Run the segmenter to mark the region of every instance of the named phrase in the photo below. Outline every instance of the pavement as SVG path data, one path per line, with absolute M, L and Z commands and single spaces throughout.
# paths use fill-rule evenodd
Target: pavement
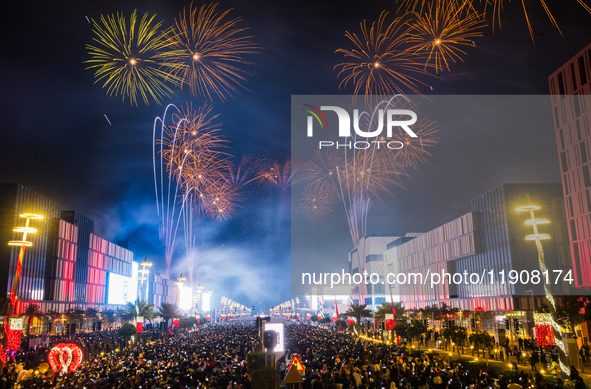
M 588 364 L 581 364 L 581 368 L 576 366 L 581 376 L 586 384 L 591 386 L 591 364 L 587 363 Z M 477 358 L 479 362 L 486 362 L 484 358 L 478 356 L 476 350 L 473 356 L 470 348 L 468 353 L 466 348 L 464 348 L 464 353 L 460 353 L 460 359 L 471 359 L 473 360 Z M 511 369 L 510 362 L 497 360 L 493 359 L 489 359 L 489 366 L 500 367 L 508 370 Z M 526 373 L 534 373 L 530 365 L 526 362 L 528 364 L 518 364 L 518 371 L 523 371 Z M 421 350 L 431 349 L 434 352 L 442 353 L 441 354 L 450 353 L 450 351 L 436 348 L 421 347 Z M 540 368 L 540 362 L 537 366 L 539 372 L 544 371 L 543 375 L 549 375 L 547 369 Z M 457 360 L 459 356 L 457 352 L 452 352 L 452 360 Z

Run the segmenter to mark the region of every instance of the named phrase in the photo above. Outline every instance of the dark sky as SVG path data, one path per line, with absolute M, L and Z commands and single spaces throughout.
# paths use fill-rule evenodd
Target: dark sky
M 139 13 L 154 13 L 169 26 L 187 1 L 55 1 L 9 2 L 2 5 L 3 48 L 0 60 L 2 133 L 0 148 L 0 182 L 18 182 L 61 204 L 63 209 L 74 209 L 96 220 L 97 234 L 114 241 L 133 240 L 139 257 L 146 255 L 164 271 L 163 248 L 158 242 L 158 220 L 155 209 L 152 170 L 152 126 L 155 117 L 163 114 L 164 107 L 156 105 L 134 107 L 106 95 L 82 62 L 88 58 L 84 46 L 92 40 L 91 26 L 86 19 L 122 10 L 128 16 L 136 7 Z M 296 94 L 343 94 L 351 91 L 340 90 L 335 67 L 342 57 L 333 51 L 347 45 L 345 30 L 358 32 L 361 20 L 375 18 L 382 10 L 395 10 L 393 1 L 286 2 L 276 1 L 222 1 L 219 8 L 234 8 L 232 14 L 241 18 L 263 50 L 249 59 L 257 64 L 247 69 L 251 74 L 241 94 L 227 102 L 213 101 L 234 155 L 249 154 L 264 155 L 282 160 L 290 156 L 290 97 Z M 591 41 L 591 17 L 573 0 L 547 2 L 565 36 L 561 36 L 551 25 L 538 1 L 526 1 L 535 34 L 535 45 L 529 37 L 520 2 L 506 3 L 501 29 L 484 28 L 484 36 L 476 39 L 477 48 L 469 48 L 464 62 L 453 64 L 451 73 L 425 80 L 435 88 L 421 91 L 426 94 L 548 94 L 547 77 Z M 195 280 L 244 303 L 277 303 L 289 298 L 289 193 L 275 189 L 255 189 L 247 196 L 240 215 L 229 223 L 205 223 L 201 234 L 202 246 Z M 396 198 L 415 213 L 391 227 L 397 231 L 426 231 L 468 210 L 467 200 L 503 182 L 523 179 L 513 170 L 509 176 L 506 155 L 515 150 L 500 148 L 485 175 L 479 170 L 457 187 L 458 198 L 433 199 L 425 184 L 434 179 L 428 164 L 418 170 Z M 522 158 L 527 166 L 538 166 L 547 181 L 559 181 L 557 159 L 552 133 L 539 138 L 540 146 L 545 152 L 534 152 Z M 193 98 L 183 91 L 166 102 L 202 104 L 204 99 Z M 186 269 L 181 250 L 173 263 L 173 273 Z M 437 202 L 437 207 L 421 212 L 420 201 Z M 439 164 L 446 164 L 445 158 L 464 158 L 460 155 L 437 155 Z M 473 142 L 480 142 L 476 132 Z M 106 123 L 105 113 L 113 125 Z

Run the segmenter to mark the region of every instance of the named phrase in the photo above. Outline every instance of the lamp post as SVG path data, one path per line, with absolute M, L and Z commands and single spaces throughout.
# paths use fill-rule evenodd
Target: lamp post
M 529 212 L 531 218 L 525 221 L 526 225 L 532 226 L 534 233 L 526 236 L 525 240 L 535 242 L 538 254 L 539 265 L 541 273 L 548 272 L 545 262 L 544 254 L 541 240 L 546 240 L 551 239 L 550 234 L 540 233 L 538 229 L 538 225 L 550 224 L 550 220 L 543 218 L 536 218 L 534 212 L 541 209 L 535 205 L 527 205 L 516 208 L 517 212 Z M 549 303 L 549 307 L 554 337 L 554 342 L 558 349 L 560 360 L 560 364 L 561 370 L 567 374 L 570 378 L 570 369 L 568 366 L 565 348 L 561 338 L 560 327 L 557 323 L 557 319 L 555 302 L 548 283 L 544 283 L 544 289 L 545 295 Z M 532 290 L 532 300 L 533 298 L 533 288 Z
M 146 255 L 144 262 L 142 262 L 140 266 L 143 268 L 137 271 L 142 275 L 137 279 L 140 280 L 140 284 L 139 291 L 138 300 L 142 300 L 142 289 L 144 280 L 148 280 L 149 269 L 148 271 L 145 267 L 150 267 L 154 264 L 147 262 L 147 257 Z M 147 298 L 146 301 L 148 300 Z
M 179 297 L 181 289 L 182 289 L 183 283 L 183 282 L 187 279 L 182 277 L 182 272 L 178 278 L 177 277 L 177 282 L 174 284 L 178 286 L 174 289 L 177 289 L 177 293 L 175 301 L 175 305 L 178 306 L 179 302 Z
M 33 243 L 27 240 L 27 235 L 38 232 L 36 228 L 30 227 L 31 220 L 42 220 L 43 216 L 38 214 L 30 213 L 22 213 L 19 217 L 26 219 L 25 227 L 17 227 L 12 230 L 15 232 L 24 234 L 21 240 L 8 241 L 8 246 L 20 247 L 16 265 L 16 271 L 10 296 L 7 315 L 7 319 L 5 323 L 6 343 L 7 350 L 18 350 L 20 347 L 20 336 L 22 332 L 22 319 L 13 317 L 16 313 L 18 302 L 17 292 L 22 271 L 22 264 L 26 247 L 32 247 Z

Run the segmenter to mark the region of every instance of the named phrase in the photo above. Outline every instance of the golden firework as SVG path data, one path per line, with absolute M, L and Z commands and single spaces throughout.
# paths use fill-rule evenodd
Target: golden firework
M 182 87 L 187 84 L 193 96 L 207 96 L 211 101 L 214 95 L 225 101 L 230 95 L 239 93 L 239 88 L 246 79 L 247 73 L 238 66 L 252 64 L 244 59 L 244 55 L 258 53 L 259 46 L 251 42 L 252 37 L 242 34 L 248 29 L 239 27 L 240 18 L 227 18 L 231 10 L 220 12 L 216 10 L 217 4 L 204 5 L 199 8 L 192 3 L 188 8 L 184 8 L 171 31 L 168 35 L 166 52 L 162 54 L 165 64 L 164 68 L 171 79 L 179 79 Z
M 284 190 L 292 186 L 292 174 L 293 174 L 291 161 L 288 157 L 285 162 L 275 161 L 269 161 L 262 163 L 256 178 L 259 183 L 271 186 L 274 186 Z
M 300 206 L 305 216 L 311 221 L 315 221 L 328 216 L 333 213 L 332 205 L 335 205 L 335 199 L 329 195 L 324 191 L 309 185 L 305 189 L 301 194 L 300 202 Z
M 439 129 L 435 121 L 422 116 L 412 127 L 413 131 L 417 136 L 417 138 L 411 138 L 405 131 L 398 134 L 393 134 L 393 140 L 401 142 L 403 146 L 400 150 L 395 150 L 390 153 L 396 157 L 396 166 L 399 168 L 411 167 L 416 169 L 418 165 L 427 162 L 427 158 L 431 156 L 429 149 L 435 146 L 438 142 L 437 134 Z
M 338 183 L 338 169 L 344 169 L 345 154 L 341 151 L 335 150 L 331 148 L 325 148 L 323 149 L 315 150 L 310 159 L 302 167 L 302 178 L 310 181 L 311 185 L 314 189 L 325 193 L 331 197 L 336 197 L 340 196 L 340 189 Z
M 398 17 L 391 24 L 386 23 L 387 12 L 382 12 L 377 21 L 368 28 L 366 22 L 361 23 L 361 36 L 348 32 L 344 35 L 354 44 L 354 49 L 339 49 L 335 51 L 343 54 L 346 61 L 336 66 L 335 69 L 339 69 L 338 76 L 341 80 L 340 87 L 346 87 L 349 83 L 353 84 L 355 95 L 361 94 L 370 95 L 390 95 L 409 91 L 419 94 L 418 84 L 427 85 L 415 77 L 422 74 L 428 74 L 418 60 L 420 58 L 406 47 L 409 37 L 410 28 L 406 23 L 403 17 Z
M 122 96 L 123 101 L 128 97 L 131 105 L 137 105 L 137 96 L 140 95 L 146 105 L 149 105 L 149 96 L 158 104 L 166 97 L 170 97 L 173 92 L 166 82 L 176 83 L 176 78 L 168 76 L 161 68 L 164 63 L 160 57 L 161 51 L 167 47 L 165 33 L 161 31 L 162 22 L 154 23 L 154 17 L 145 13 L 138 24 L 137 11 L 133 11 L 129 20 L 129 26 L 122 13 L 100 17 L 100 23 L 92 19 L 94 38 L 94 44 L 86 44 L 91 59 L 84 62 L 90 64 L 86 69 L 95 69 L 95 83 L 102 82 L 109 96 Z
M 240 198 L 239 187 L 232 185 L 221 179 L 212 184 L 204 191 L 200 193 L 196 196 L 196 200 L 199 204 L 204 215 L 212 219 L 220 221 L 227 220 L 237 214 L 238 204 Z
M 175 179 L 180 176 L 180 180 L 188 186 L 195 186 L 200 182 L 205 186 L 213 179 L 217 179 L 220 175 L 225 166 L 223 159 L 226 155 L 224 151 L 227 141 L 220 136 L 221 124 L 216 121 L 220 114 L 212 114 L 213 107 L 206 103 L 195 110 L 189 103 L 172 116 L 172 125 L 165 126 L 162 141 L 162 155 L 169 172 Z
M 472 10 L 470 6 L 471 2 L 467 0 L 457 5 L 454 1 L 444 0 L 435 0 L 427 5 L 425 11 L 414 13 L 415 19 L 409 23 L 412 28 L 409 33 L 410 37 L 408 42 L 413 45 L 412 50 L 418 54 L 426 54 L 425 68 L 432 65 L 438 75 L 445 67 L 449 72 L 449 62 L 463 61 L 462 56 L 466 54 L 464 47 L 474 46 L 473 39 L 482 35 L 481 28 L 485 26 L 484 15 Z

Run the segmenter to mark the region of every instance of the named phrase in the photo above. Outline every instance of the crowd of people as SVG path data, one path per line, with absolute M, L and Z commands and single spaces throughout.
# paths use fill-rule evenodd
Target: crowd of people
M 0 382 L 0 389 L 59 388 L 102 389 L 179 389 L 184 388 L 257 389 L 252 370 L 246 361 L 249 353 L 261 350 L 260 337 L 253 320 L 226 324 L 208 324 L 193 330 L 177 330 L 172 336 L 157 330 L 143 331 L 140 341 L 132 342 L 119 336 L 116 331 L 107 331 L 77 334 L 72 336 L 51 336 L 49 346 L 16 353 L 6 364 Z M 498 389 L 516 389 L 533 387 L 550 388 L 549 383 L 534 382 L 532 376 L 521 371 L 506 377 L 484 368 L 475 370 L 466 364 L 451 361 L 448 353 L 420 353 L 409 348 L 362 341 L 350 334 L 323 327 L 286 322 L 286 353 L 278 360 L 276 382 L 284 378 L 294 354 L 298 353 L 305 368 L 302 389 Z M 47 353 L 51 346 L 61 342 L 76 342 L 83 350 L 86 359 L 75 372 L 62 375 L 58 373 L 40 371 L 39 366 L 47 360 Z M 577 375 L 563 381 L 559 376 L 552 387 L 568 389 L 585 389 L 583 381 Z

